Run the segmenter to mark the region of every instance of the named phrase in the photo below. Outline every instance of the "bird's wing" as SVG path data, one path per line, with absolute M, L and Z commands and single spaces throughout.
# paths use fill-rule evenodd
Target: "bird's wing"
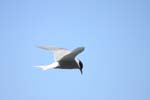
M 75 49 L 71 52 L 63 57 L 61 60 L 69 60 L 70 58 L 70 60 L 74 59 L 77 55 L 83 51 L 84 51 L 84 47 L 79 47 Z
M 70 53 L 70 51 L 64 48 L 60 48 L 52 46 L 40 46 L 38 47 L 46 50 L 51 51 L 54 53 L 54 60 L 57 61 L 58 61 L 65 56 Z

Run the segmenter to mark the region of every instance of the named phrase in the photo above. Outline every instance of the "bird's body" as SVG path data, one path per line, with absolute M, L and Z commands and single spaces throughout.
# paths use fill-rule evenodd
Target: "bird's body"
M 80 47 L 76 49 L 75 49 L 72 51 L 66 50 L 68 49 L 54 47 L 52 46 L 42 46 L 38 47 L 46 50 L 51 51 L 55 54 L 54 55 L 55 60 L 52 64 L 41 66 L 36 66 L 39 68 L 43 70 L 54 69 L 80 69 L 82 75 L 82 71 L 83 65 L 82 63 L 79 59 L 75 58 L 75 57 L 84 50 L 84 47 Z

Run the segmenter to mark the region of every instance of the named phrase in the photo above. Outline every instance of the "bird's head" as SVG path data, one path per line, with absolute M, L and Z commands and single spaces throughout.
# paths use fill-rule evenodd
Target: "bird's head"
M 79 67 L 81 74 L 83 73 L 82 68 L 83 70 L 83 64 L 79 59 Z

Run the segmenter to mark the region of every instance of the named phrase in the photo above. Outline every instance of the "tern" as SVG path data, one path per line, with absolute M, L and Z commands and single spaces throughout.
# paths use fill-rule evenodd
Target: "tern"
M 84 47 L 79 47 L 71 51 L 67 49 L 63 48 L 59 48 L 54 46 L 50 46 L 46 45 L 47 46 L 39 46 L 39 48 L 44 49 L 48 51 L 49 51 L 53 52 L 54 56 L 54 61 L 53 63 L 48 65 L 37 66 L 35 67 L 39 68 L 43 70 L 54 69 L 79 69 L 82 75 L 83 72 L 82 70 L 83 68 L 83 62 L 82 64 L 81 60 L 77 59 L 76 56 L 82 52 L 83 50 L 84 52 Z

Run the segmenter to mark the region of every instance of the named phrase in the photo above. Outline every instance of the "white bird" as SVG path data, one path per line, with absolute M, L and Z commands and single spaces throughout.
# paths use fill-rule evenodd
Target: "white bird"
M 79 47 L 71 51 L 68 50 L 64 48 L 59 48 L 52 46 L 40 46 L 38 47 L 46 50 L 51 51 L 54 53 L 54 62 L 52 64 L 40 66 L 35 66 L 38 68 L 43 69 L 41 70 L 55 69 L 59 68 L 60 69 L 79 69 L 82 75 L 82 73 L 83 65 L 81 61 L 79 59 L 75 58 L 77 55 L 83 51 L 84 51 L 84 47 Z

